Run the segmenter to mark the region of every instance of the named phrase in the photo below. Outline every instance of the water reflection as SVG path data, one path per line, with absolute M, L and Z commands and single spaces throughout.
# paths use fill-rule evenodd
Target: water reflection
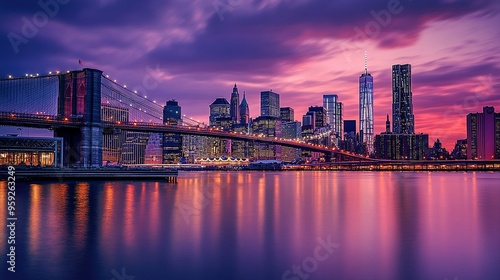
M 112 279 L 111 270 L 126 267 L 128 273 L 142 279 L 281 279 L 283 272 L 297 266 L 312 279 L 479 279 L 495 279 L 500 273 L 497 263 L 500 258 L 500 213 L 498 173 L 427 173 L 357 172 L 267 172 L 221 173 L 183 173 L 178 184 L 159 182 L 68 182 L 64 184 L 45 183 L 41 184 L 19 183 L 18 199 L 28 206 L 19 209 L 20 222 L 17 234 L 20 244 L 19 259 L 24 264 L 19 279 Z M 303 261 L 314 254 L 318 240 L 328 238 L 341 245 L 324 261 L 318 261 L 314 269 L 304 270 Z M 6 186 L 3 181 L 0 185 L 0 205 L 6 205 Z M 2 245 L 0 261 L 4 261 L 6 252 Z M 298 274 L 291 274 L 289 279 L 299 279 Z M 0 219 L 6 219 L 5 213 L 0 213 Z M 2 228 L 0 233 L 5 237 L 6 230 Z

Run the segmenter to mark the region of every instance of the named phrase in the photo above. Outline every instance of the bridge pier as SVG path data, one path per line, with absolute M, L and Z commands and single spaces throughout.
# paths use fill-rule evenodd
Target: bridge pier
M 55 130 L 55 136 L 64 138 L 64 166 L 70 165 L 87 168 L 99 167 L 102 166 L 102 135 L 103 131 L 101 121 L 101 81 L 102 71 L 94 69 L 86 68 L 80 71 L 74 71 L 59 76 L 58 116 L 69 120 L 78 119 L 82 121 L 81 129 L 75 130 L 62 127 Z

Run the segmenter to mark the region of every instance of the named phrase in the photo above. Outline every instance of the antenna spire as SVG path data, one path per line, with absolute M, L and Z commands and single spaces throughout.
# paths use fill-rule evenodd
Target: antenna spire
M 364 66 L 365 74 L 367 74 L 367 62 L 368 64 L 367 59 L 368 61 L 367 56 L 367 51 L 365 50 L 364 56 L 365 54 L 364 61 Z

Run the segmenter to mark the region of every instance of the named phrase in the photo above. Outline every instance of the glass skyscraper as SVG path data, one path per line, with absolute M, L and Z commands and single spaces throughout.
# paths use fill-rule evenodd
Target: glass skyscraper
M 406 64 L 402 65 L 392 65 L 392 115 L 393 133 L 400 134 L 414 134 L 414 120 L 412 100 L 411 79 L 411 64 Z
M 338 138 L 342 138 L 343 134 L 343 128 L 342 130 L 343 122 L 343 115 L 342 111 L 343 107 L 342 103 L 338 101 L 338 96 L 335 94 L 331 95 L 323 95 L 323 106 L 326 110 L 326 121 L 332 131 Z
M 374 129 L 373 96 L 373 78 L 369 72 L 368 74 L 367 68 L 366 61 L 365 66 L 364 73 L 360 76 L 359 81 L 359 110 L 360 142 L 366 144 L 366 150 L 368 154 L 372 154 L 374 151 Z

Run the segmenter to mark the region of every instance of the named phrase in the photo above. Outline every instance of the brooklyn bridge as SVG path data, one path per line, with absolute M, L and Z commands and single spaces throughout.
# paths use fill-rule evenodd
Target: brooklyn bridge
M 340 150 L 332 145 L 328 146 L 310 142 L 306 139 L 287 139 L 253 134 L 245 132 L 231 132 L 206 126 L 187 117 L 183 117 L 182 125 L 170 125 L 163 120 L 163 106 L 113 81 L 100 70 L 85 68 L 85 69 L 45 75 L 32 75 L 20 78 L 0 79 L 0 125 L 48 129 L 53 130 L 54 136 L 62 138 L 63 156 L 62 161 L 64 166 L 99 167 L 103 165 L 103 135 L 113 133 L 134 132 L 187 135 L 194 135 L 289 147 L 323 154 L 326 161 L 343 162 L 341 161 L 377 162 L 378 160 Z M 123 120 L 102 117 L 102 107 L 110 107 L 127 111 L 127 119 Z

